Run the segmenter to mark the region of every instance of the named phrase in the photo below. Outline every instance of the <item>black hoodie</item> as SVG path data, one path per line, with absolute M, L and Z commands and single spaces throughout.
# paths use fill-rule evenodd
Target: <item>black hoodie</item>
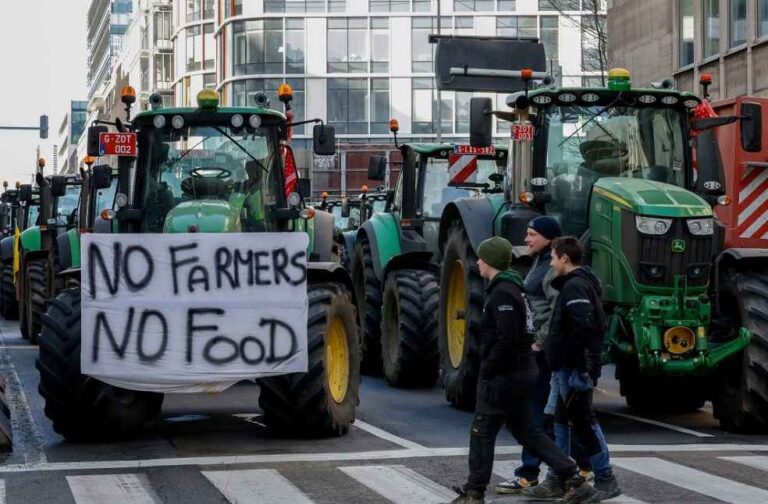
M 552 287 L 560 291 L 554 310 L 550 325 L 549 342 L 547 349 L 547 356 L 550 367 L 556 371 L 563 368 L 577 369 L 582 372 L 586 372 L 595 380 L 600 377 L 601 363 L 601 353 L 604 341 L 606 319 L 601 300 L 601 289 L 599 281 L 589 269 L 581 267 L 564 276 L 553 279 Z

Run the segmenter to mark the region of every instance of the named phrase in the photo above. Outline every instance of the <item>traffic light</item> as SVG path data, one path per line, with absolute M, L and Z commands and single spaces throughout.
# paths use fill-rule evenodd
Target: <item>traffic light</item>
M 39 130 L 39 134 L 41 139 L 48 139 L 48 132 L 49 128 L 48 121 L 48 115 L 41 115 L 40 117 Z

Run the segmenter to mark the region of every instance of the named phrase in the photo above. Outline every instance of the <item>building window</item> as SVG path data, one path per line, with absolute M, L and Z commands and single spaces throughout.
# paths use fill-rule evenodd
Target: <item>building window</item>
M 367 67 L 366 18 L 330 18 L 327 22 L 327 72 L 334 72 L 349 73 L 356 72 L 365 72 Z
M 325 0 L 264 0 L 264 12 L 269 13 L 289 13 L 322 12 L 326 12 L 326 4 Z
M 172 57 L 172 53 L 157 53 L 154 57 L 155 81 L 155 87 L 159 90 L 171 90 L 173 80 Z
M 369 0 L 369 12 L 406 12 L 410 11 L 410 0 Z
M 371 115 L 370 134 L 387 134 L 389 131 L 389 121 L 391 117 L 390 108 L 390 103 L 389 78 L 373 78 L 371 81 Z
M 215 89 L 216 87 L 216 77 L 215 73 L 207 73 L 209 74 L 204 74 L 203 79 L 203 87 L 206 88 L 210 88 Z
M 282 107 L 277 94 L 278 87 L 283 83 L 287 83 L 292 87 L 293 93 L 293 99 L 291 104 L 294 115 L 294 122 L 299 122 L 303 120 L 305 116 L 305 79 L 288 78 L 286 79 L 279 78 L 277 79 L 250 79 L 238 80 L 233 83 L 233 105 L 236 107 L 251 107 L 255 106 L 254 96 L 258 93 L 264 93 L 269 99 L 271 107 L 275 108 L 282 111 Z M 295 134 L 303 134 L 305 131 L 304 125 L 292 127 Z
M 188 72 L 202 70 L 203 44 L 202 30 L 201 26 L 193 26 L 186 29 L 186 55 L 187 59 L 186 70 Z
M 557 67 L 559 63 L 558 22 L 558 16 L 541 16 L 539 19 L 540 34 L 539 36 L 540 40 L 544 46 L 548 64 L 548 67 Z
M 304 73 L 304 22 L 300 19 L 285 19 L 285 34 L 283 27 L 284 19 L 265 19 L 233 22 L 234 42 L 234 64 L 233 69 L 235 75 Z
M 204 69 L 209 70 L 214 69 L 215 61 L 215 55 L 216 47 L 214 35 L 214 27 L 212 23 L 204 25 L 203 29 L 204 37 L 204 47 L 203 47 L 205 59 L 204 64 Z
M 539 11 L 578 11 L 582 10 L 581 0 L 538 0 Z M 591 8 L 594 6 L 593 1 L 595 0 L 591 0 L 585 3 Z M 587 10 L 588 6 L 584 6 L 584 10 Z
M 187 14 L 186 18 L 187 22 L 197 21 L 203 19 L 212 19 L 214 14 L 214 0 L 187 0 L 187 8 L 186 12 Z
M 497 11 L 516 11 L 516 0 L 497 0 Z
M 494 12 L 494 0 L 453 0 L 453 8 L 454 12 Z
M 678 36 L 679 46 L 679 66 L 682 67 L 692 64 L 694 60 L 694 28 L 693 5 L 693 0 L 679 0 L 679 19 L 678 28 L 679 32 Z
M 434 91 L 434 79 L 428 78 L 414 78 L 412 81 L 412 133 L 417 134 L 430 134 L 434 133 L 434 118 L 433 114 L 436 109 L 436 97 Z
M 412 8 L 413 12 L 432 12 L 432 0 L 412 0 Z
M 756 0 L 757 16 L 757 37 L 763 37 L 768 36 L 768 0 Z
M 341 134 L 368 134 L 368 79 L 362 78 L 336 78 L 328 80 L 327 89 L 328 94 L 327 113 L 328 123 L 334 126 L 337 132 Z
M 516 38 L 538 38 L 537 20 L 536 16 L 504 16 L 496 18 L 496 32 L 497 36 L 511 37 Z
M 173 32 L 172 21 L 172 15 L 171 11 L 163 11 L 154 13 L 154 40 L 157 44 L 158 41 L 170 41 Z
M 390 57 L 389 50 L 389 18 L 371 18 L 370 42 L 371 52 L 371 71 L 374 73 L 387 73 L 389 70 L 389 61 Z
M 703 28 L 704 32 L 703 41 L 703 51 L 704 59 L 719 53 L 720 35 L 720 23 L 719 0 L 703 0 Z
M 747 19 L 746 15 L 747 7 L 747 0 L 730 0 L 730 27 L 729 31 L 730 47 L 735 47 L 745 43 L 747 39 Z

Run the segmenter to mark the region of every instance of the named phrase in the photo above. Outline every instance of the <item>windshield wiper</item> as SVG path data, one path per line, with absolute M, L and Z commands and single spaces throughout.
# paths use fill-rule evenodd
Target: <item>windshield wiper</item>
M 218 126 L 213 126 L 214 129 L 223 135 L 231 141 L 241 150 L 257 164 L 264 172 L 268 174 L 269 170 L 256 158 L 245 148 L 231 136 Z
M 623 94 L 620 92 L 613 101 L 600 110 L 596 113 L 588 120 L 571 134 L 558 144 L 558 147 L 563 146 L 562 145 L 584 128 L 610 108 L 613 107 Z M 620 142 L 620 140 L 608 131 L 600 123 L 596 123 L 601 130 L 602 130 L 615 141 Z

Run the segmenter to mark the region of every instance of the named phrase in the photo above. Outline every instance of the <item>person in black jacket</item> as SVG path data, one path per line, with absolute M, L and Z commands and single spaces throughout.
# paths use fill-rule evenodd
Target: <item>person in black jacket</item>
M 516 440 L 546 462 L 564 483 L 566 502 L 570 504 L 585 502 L 597 493 L 578 472 L 576 464 L 570 460 L 533 420 L 530 390 L 536 381 L 538 370 L 531 347 L 533 340 L 533 320 L 522 292 L 522 279 L 518 274 L 508 269 L 512 253 L 512 245 L 506 239 L 495 237 L 482 242 L 478 249 L 478 266 L 481 276 L 489 281 L 486 291 L 486 300 L 479 330 L 480 365 L 476 409 L 470 433 L 469 475 L 466 485 L 455 489 L 459 495 L 453 504 L 484 504 L 484 494 L 491 477 L 496 437 L 502 425 L 506 423 Z
M 553 240 L 551 264 L 558 276 L 552 281 L 552 286 L 559 291 L 550 325 L 550 335 L 546 351 L 548 363 L 555 374 L 552 387 L 557 389 L 557 403 L 555 415 L 555 434 L 560 447 L 567 450 L 571 445 L 569 437 L 571 430 L 591 462 L 597 493 L 593 501 L 603 500 L 620 495 L 621 491 L 612 470 L 607 444 L 595 414 L 592 402 L 593 388 L 601 374 L 601 354 L 604 341 L 606 320 L 601 298 L 601 289 L 599 281 L 590 270 L 581 266 L 584 249 L 575 237 L 563 237 Z M 523 491 L 524 495 L 532 497 L 557 497 L 558 491 L 551 482 L 547 485 L 543 484 Z M 544 495 L 550 489 L 554 495 Z

